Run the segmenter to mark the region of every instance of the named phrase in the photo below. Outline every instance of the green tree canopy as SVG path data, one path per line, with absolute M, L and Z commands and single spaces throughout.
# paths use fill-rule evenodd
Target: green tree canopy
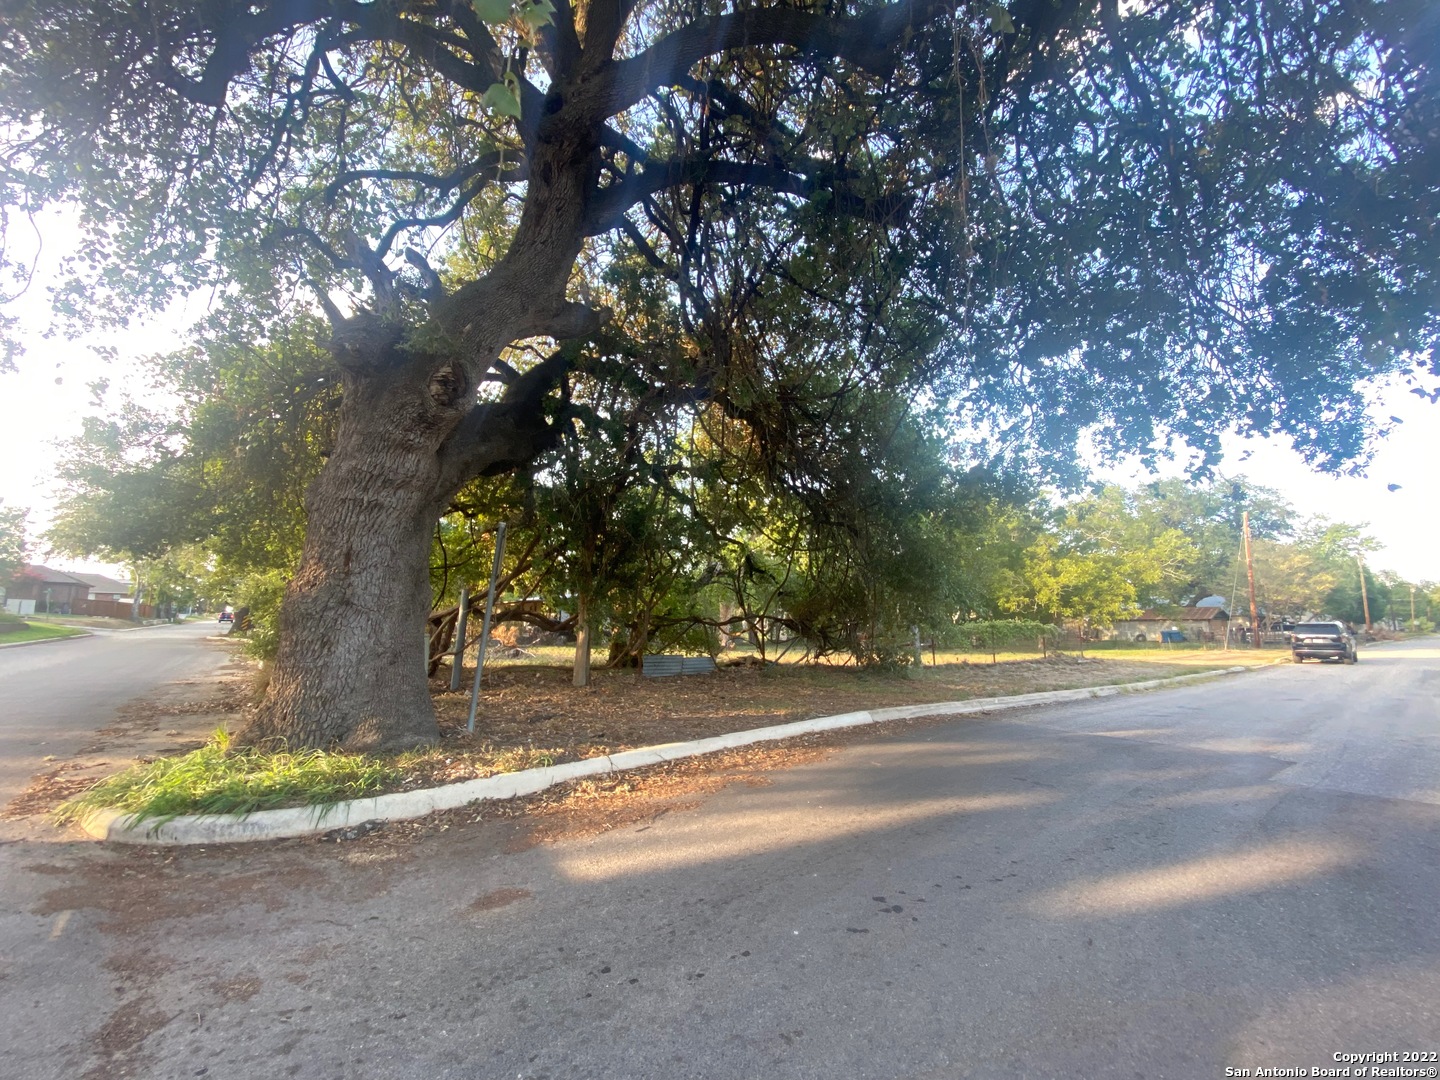
M 1187 571 L 1197 558 L 1198 549 L 1180 528 L 1157 527 L 1137 510 L 1135 495 L 1109 484 L 1090 497 L 1071 502 L 1049 514 L 1049 526 L 1036 529 L 1004 605 L 1010 610 L 1031 613 L 1051 619 L 1078 619 L 1104 625 L 1163 598 L 1188 577 Z
M 28 512 L 23 508 L 6 506 L 0 503 L 0 584 L 10 581 L 27 559 L 27 546 L 26 527 Z
M 320 323 L 300 312 L 266 318 L 263 329 L 251 321 L 214 320 L 190 348 L 142 360 L 146 385 L 159 403 L 100 387 L 101 411 L 84 419 L 81 434 L 63 445 L 57 472 L 62 487 L 55 524 L 47 534 L 48 543 L 68 553 L 124 561 L 159 559 L 175 549 L 202 543 L 222 577 L 269 570 L 291 570 L 298 560 L 304 533 L 304 494 L 332 444 L 339 389 L 329 370 Z

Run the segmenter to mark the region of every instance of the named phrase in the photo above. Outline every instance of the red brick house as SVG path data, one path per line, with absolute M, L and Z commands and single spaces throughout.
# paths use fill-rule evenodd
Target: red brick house
M 6 606 L 30 607 L 25 601 L 33 602 L 33 613 L 70 614 L 75 603 L 87 599 L 91 584 L 77 576 L 36 564 L 25 564 L 6 586 Z M 11 604 L 18 601 L 19 605 Z

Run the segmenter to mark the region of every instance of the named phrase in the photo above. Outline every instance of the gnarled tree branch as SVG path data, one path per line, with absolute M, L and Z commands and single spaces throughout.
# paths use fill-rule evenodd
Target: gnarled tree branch
M 674 83 L 701 59 L 737 50 L 769 46 L 789 46 L 808 55 L 845 60 L 875 75 L 886 76 L 893 70 L 897 57 L 895 43 L 905 31 L 953 11 L 953 0 L 919 0 L 893 4 L 857 18 L 838 18 L 791 7 L 753 8 L 723 15 L 698 18 L 632 58 L 618 62 L 609 69 L 601 116 L 612 116 L 629 109 L 660 88 Z

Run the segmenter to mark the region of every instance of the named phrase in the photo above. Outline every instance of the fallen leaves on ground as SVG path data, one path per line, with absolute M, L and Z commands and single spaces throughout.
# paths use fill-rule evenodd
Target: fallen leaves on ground
M 691 740 L 849 711 L 1001 696 L 1157 678 L 1218 666 L 1218 656 L 1197 664 L 1083 658 L 1063 654 L 998 664 L 964 662 L 925 667 L 916 676 L 825 665 L 723 665 L 712 674 L 654 679 L 633 670 L 594 670 L 589 687 L 573 687 L 570 670 L 555 666 L 506 666 L 486 671 L 475 734 L 466 732 L 470 696 L 438 680 L 431 682 L 441 738 L 431 751 L 397 756 L 398 776 L 383 791 L 414 790 L 653 745 Z M 78 762 L 42 773 L 3 813 L 10 818 L 41 815 L 132 761 L 192 750 L 221 723 L 234 732 L 243 722 L 243 710 L 253 699 L 253 669 L 236 664 L 215 683 L 183 683 L 120 708 L 115 721 L 77 754 Z M 566 786 L 563 801 L 614 796 L 627 783 L 644 783 L 649 792 L 681 776 L 693 787 L 697 775 L 727 776 L 735 761 L 724 754 L 681 763 Z M 795 760 L 793 740 L 743 752 L 745 761 L 775 768 Z M 518 801 L 527 815 L 541 813 L 548 804 L 544 795 Z

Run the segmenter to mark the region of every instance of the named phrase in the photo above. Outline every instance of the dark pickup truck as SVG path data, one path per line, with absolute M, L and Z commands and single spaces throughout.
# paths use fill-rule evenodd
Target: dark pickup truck
M 1292 659 L 1298 664 L 1307 659 L 1338 660 L 1348 665 L 1358 662 L 1357 641 L 1342 622 L 1327 622 L 1296 623 L 1291 632 Z

